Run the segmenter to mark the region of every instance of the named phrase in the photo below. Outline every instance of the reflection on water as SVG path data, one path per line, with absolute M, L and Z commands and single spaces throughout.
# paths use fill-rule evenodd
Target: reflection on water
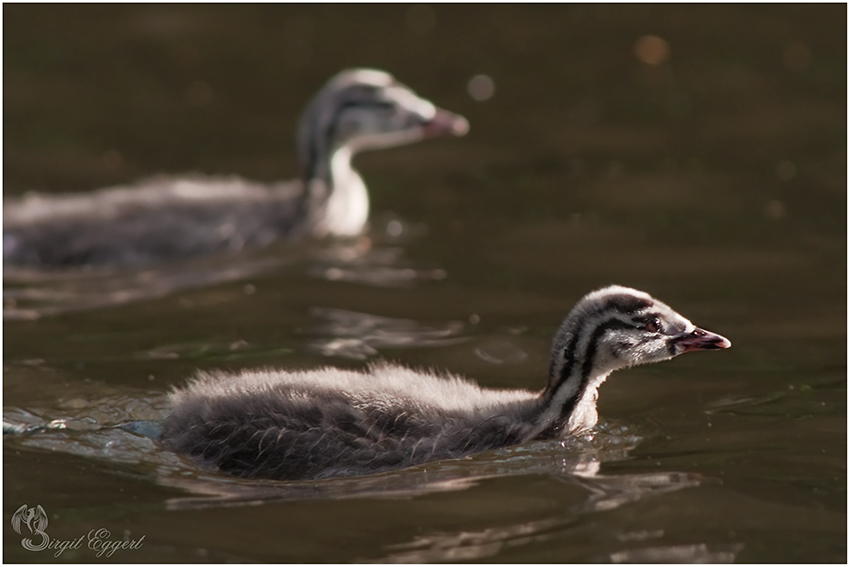
M 591 493 L 591 497 L 581 506 L 582 510 L 597 512 L 615 509 L 628 503 L 642 499 L 649 495 L 658 495 L 688 487 L 694 487 L 705 483 L 706 479 L 696 473 L 688 473 L 666 472 L 603 477 L 597 476 L 596 471 L 589 472 L 579 471 L 575 480 Z
M 41 317 L 113 306 L 168 296 L 179 291 L 239 280 L 268 271 L 288 263 L 287 259 L 277 257 L 259 258 L 228 256 L 212 264 L 208 261 L 188 262 L 161 268 L 140 270 L 114 270 L 110 269 L 45 271 L 30 269 L 6 267 L 4 275 L 4 319 L 37 319 Z
M 419 237 L 425 232 L 425 228 L 411 225 L 391 216 L 378 223 L 370 235 L 355 240 L 273 246 L 267 249 L 236 254 L 225 254 L 143 269 L 121 268 L 101 268 L 45 270 L 14 266 L 4 266 L 4 318 L 8 320 L 30 320 L 64 313 L 94 309 L 165 297 L 182 291 L 242 280 L 282 269 L 295 269 L 312 277 L 334 281 L 342 281 L 380 287 L 399 287 L 419 281 L 441 280 L 447 276 L 442 268 L 417 268 L 406 258 L 403 244 Z M 251 293 L 251 286 L 246 286 L 245 293 Z
M 405 286 L 418 281 L 441 280 L 446 278 L 446 271 L 440 268 L 424 269 L 415 267 L 405 259 L 403 247 L 394 246 L 374 246 L 368 237 L 352 243 L 334 243 L 317 252 L 308 271 L 311 276 L 332 281 L 342 281 L 382 287 L 394 287 Z
M 528 354 L 511 341 L 500 338 L 483 338 L 478 341 L 479 345 L 474 349 L 474 353 L 481 359 L 492 364 L 497 365 L 508 363 L 511 364 L 516 364 L 521 362 L 527 358 Z M 521 331 L 508 330 L 514 334 L 519 334 Z
M 452 533 L 440 533 L 415 537 L 411 542 L 387 546 L 391 553 L 374 561 L 384 563 L 416 563 L 445 562 L 450 563 L 482 559 L 495 555 L 507 546 L 516 546 L 545 540 L 551 537 L 550 532 L 561 526 L 563 522 L 555 519 L 527 522 L 504 527 L 496 527 L 478 531 L 464 531 Z
M 210 259 L 203 259 L 147 269 L 129 269 L 111 268 L 44 270 L 6 266 L 4 270 L 4 319 L 33 319 L 70 312 L 101 308 L 163 297 L 185 290 L 240 280 L 294 263 L 294 255 L 247 255 L 226 254 Z
M 241 480 L 218 474 L 198 474 L 195 465 L 188 461 L 186 466 L 196 473 L 192 475 L 166 476 L 158 479 L 163 485 L 182 488 L 194 495 L 168 500 L 169 509 L 187 509 L 248 505 L 265 502 L 316 500 L 371 499 L 403 499 L 435 493 L 465 490 L 492 479 L 525 475 L 544 475 L 562 478 L 566 482 L 583 487 L 588 478 L 578 482 L 573 475 L 596 476 L 601 459 L 610 460 L 624 457 L 623 443 L 635 440 L 630 435 L 620 437 L 612 436 L 594 444 L 582 439 L 537 443 L 495 451 L 465 459 L 441 461 L 405 469 L 367 476 L 310 481 Z M 583 507 L 576 510 L 594 511 Z M 675 475 L 672 480 L 676 482 L 680 479 Z
M 439 533 L 416 537 L 408 543 L 386 546 L 392 551 L 387 555 L 371 561 L 383 563 L 428 563 L 439 562 L 450 563 L 485 559 L 513 547 L 559 539 L 564 536 L 563 532 L 570 530 L 575 518 L 567 520 L 549 519 L 520 523 L 503 527 L 488 528 L 480 531 L 462 531 L 450 533 Z M 700 544 L 653 547 L 617 551 L 606 556 L 596 558 L 596 562 L 625 563 L 732 563 L 743 548 L 743 544 Z M 618 540 L 661 538 L 664 534 L 663 529 L 655 532 L 640 532 L 636 538 L 634 533 L 617 535 Z
M 777 416 L 827 414 L 843 410 L 846 400 L 835 398 L 833 391 L 846 389 L 846 380 L 841 380 L 824 382 L 816 385 L 802 384 L 798 385 L 790 384 L 781 390 L 766 393 L 756 396 L 747 395 L 741 396 L 727 396 L 709 403 L 706 411 L 708 415 L 719 413 L 741 416 L 749 415 L 754 416 Z
M 313 308 L 311 314 L 324 321 L 313 328 L 309 333 L 323 335 L 310 341 L 309 348 L 314 351 L 327 356 L 335 356 L 359 360 L 364 360 L 371 356 L 377 355 L 380 349 L 388 347 L 407 347 L 442 346 L 466 341 L 468 338 L 456 336 L 465 328 L 462 322 L 453 321 L 440 325 L 425 325 L 414 320 L 384 317 L 370 314 L 331 308 Z
M 390 553 L 376 561 L 396 563 L 451 562 L 465 560 L 479 560 L 495 555 L 507 548 L 562 538 L 565 532 L 571 530 L 581 516 L 615 509 L 627 504 L 675 491 L 700 485 L 703 480 L 699 475 L 673 472 L 669 473 L 631 474 L 612 476 L 599 474 L 599 461 L 580 460 L 573 462 L 563 459 L 559 470 L 549 470 L 550 474 L 564 482 L 581 486 L 588 491 L 589 497 L 582 503 L 556 517 L 475 531 L 443 532 L 417 536 L 410 542 L 388 546 Z M 679 553 L 680 560 L 686 562 L 699 561 L 701 546 L 693 546 L 694 552 L 690 557 L 683 553 Z M 622 541 L 640 539 L 633 534 L 617 534 L 617 538 Z M 642 539 L 663 536 L 662 532 L 653 534 L 644 531 Z
M 605 558 L 612 563 L 730 563 L 735 562 L 736 555 L 744 548 L 744 544 L 694 544 L 690 545 L 655 547 L 621 551 L 610 554 Z
M 701 476 L 682 473 L 631 474 L 612 476 L 598 474 L 598 462 L 588 468 L 587 462 L 579 463 L 574 467 L 566 465 L 566 459 L 560 471 L 549 471 L 561 480 L 584 487 L 591 493 L 587 501 L 556 517 L 475 531 L 442 532 L 417 536 L 409 542 L 387 546 L 391 553 L 374 560 L 378 562 L 401 563 L 451 562 L 469 560 L 478 560 L 493 556 L 507 548 L 562 538 L 565 532 L 571 530 L 582 515 L 611 510 L 629 503 L 702 484 Z M 729 562 L 735 555 L 716 555 L 717 550 L 708 551 L 703 545 L 693 545 L 669 550 L 669 557 L 678 557 L 678 562 L 700 562 L 704 559 L 713 558 L 712 562 Z M 616 534 L 619 541 L 646 539 L 663 536 L 663 531 Z M 630 562 L 628 550 L 609 558 L 614 562 Z M 665 548 L 655 550 L 660 561 L 664 556 Z M 642 557 L 639 550 L 634 557 Z M 686 553 L 686 548 L 690 548 L 691 554 Z
M 362 360 L 378 355 L 381 350 L 388 348 L 415 348 L 444 346 L 470 341 L 471 337 L 460 336 L 466 327 L 459 320 L 442 323 L 421 323 L 413 319 L 393 318 L 335 308 L 317 307 L 311 309 L 310 314 L 318 321 L 300 333 L 306 336 L 302 344 L 304 348 L 325 356 Z M 137 353 L 135 357 L 145 359 L 202 359 L 206 362 L 216 361 L 253 360 L 278 357 L 291 354 L 295 347 L 263 342 L 251 343 L 241 340 L 228 342 L 205 340 L 161 345 Z

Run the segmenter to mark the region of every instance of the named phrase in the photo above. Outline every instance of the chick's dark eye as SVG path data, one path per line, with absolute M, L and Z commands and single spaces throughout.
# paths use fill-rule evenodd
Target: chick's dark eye
M 657 317 L 653 317 L 646 322 L 644 327 L 646 331 L 651 332 L 657 332 L 661 330 L 661 320 Z

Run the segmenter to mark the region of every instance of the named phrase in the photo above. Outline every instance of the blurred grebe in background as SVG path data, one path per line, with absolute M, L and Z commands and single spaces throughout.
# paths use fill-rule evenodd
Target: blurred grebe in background
M 468 122 L 459 115 L 438 108 L 381 70 L 353 69 L 338 73 L 315 95 L 301 118 L 296 138 L 302 179 L 268 184 L 253 182 L 236 177 L 154 177 L 132 185 L 107 188 L 86 194 L 64 195 L 32 195 L 4 201 L 3 263 L 47 267 L 91 265 L 133 265 L 266 245 L 285 236 L 355 236 L 365 228 L 369 213 L 368 189 L 350 161 L 358 151 L 397 146 L 436 136 L 463 136 L 468 130 Z

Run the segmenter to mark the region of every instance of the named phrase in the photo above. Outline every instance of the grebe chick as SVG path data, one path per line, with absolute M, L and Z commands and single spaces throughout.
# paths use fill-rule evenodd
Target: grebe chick
M 368 219 L 369 203 L 366 186 L 351 164 L 352 156 L 362 150 L 404 145 L 426 138 L 445 135 L 463 136 L 469 128 L 465 118 L 436 107 L 383 71 L 367 69 L 346 70 L 333 77 L 310 102 L 298 126 L 297 141 L 302 180 L 264 185 L 235 177 L 154 177 L 129 186 L 109 188 L 87 194 L 55 196 L 32 194 L 23 198 L 4 200 L 3 263 L 42 266 L 105 265 L 138 264 L 265 245 L 280 238 L 294 235 L 329 236 L 352 236 L 361 233 Z
M 542 392 L 483 388 L 459 376 L 437 376 L 386 363 L 376 364 L 364 372 L 328 368 L 293 372 L 263 370 L 229 374 L 221 372 L 202 372 L 187 385 L 171 392 L 172 412 L 164 421 L 160 440 L 167 449 L 194 457 L 201 464 L 244 478 L 310 479 L 367 474 L 509 446 L 533 440 L 557 438 L 588 429 L 597 423 L 597 389 L 613 370 L 668 359 L 685 352 L 727 348 L 732 345 L 726 338 L 699 328 L 660 301 L 634 289 L 612 285 L 588 294 L 571 310 L 554 338 L 548 384 Z

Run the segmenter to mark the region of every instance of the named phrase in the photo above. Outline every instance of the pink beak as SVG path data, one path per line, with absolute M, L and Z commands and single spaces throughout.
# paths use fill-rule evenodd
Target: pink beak
M 423 125 L 423 131 L 426 138 L 441 136 L 464 136 L 469 130 L 469 123 L 465 118 L 457 114 L 438 108 L 434 117 L 429 121 Z
M 697 328 L 690 333 L 672 339 L 672 343 L 677 347 L 679 353 L 696 351 L 722 349 L 731 348 L 731 341 L 721 335 L 710 332 L 700 328 Z

